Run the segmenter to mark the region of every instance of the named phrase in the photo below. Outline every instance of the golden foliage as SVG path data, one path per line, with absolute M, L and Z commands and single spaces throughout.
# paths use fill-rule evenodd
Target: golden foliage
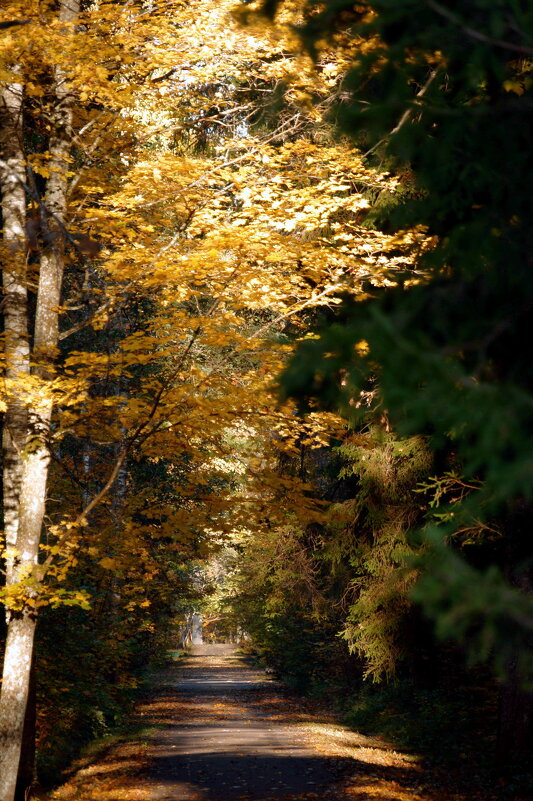
M 347 62 L 338 41 L 323 45 L 317 65 L 299 52 L 291 25 L 299 4 L 287 4 L 276 29 L 255 17 L 246 27 L 233 15 L 233 1 L 174 0 L 148 8 L 140 0 L 121 5 L 95 0 L 71 27 L 59 19 L 53 3 L 7 1 L 0 12 L 0 20 L 25 18 L 29 24 L 2 33 L 0 40 L 0 80 L 20 84 L 34 133 L 46 143 L 54 98 L 49 86 L 51 69 L 60 65 L 75 99 L 75 126 L 68 166 L 69 202 L 67 245 L 70 260 L 61 312 L 62 346 L 53 375 L 21 377 L 17 387 L 29 406 L 39 408 L 39 398 L 53 398 L 57 409 L 52 436 L 57 445 L 70 436 L 110 451 L 117 460 L 136 455 L 151 461 L 187 462 L 187 471 L 175 469 L 180 505 L 167 510 L 159 527 L 149 525 L 151 538 L 168 536 L 187 554 L 195 537 L 215 544 L 235 530 L 259 520 L 270 500 L 282 497 L 305 519 L 321 513 L 307 485 L 277 475 L 278 451 L 324 446 L 339 422 L 318 414 L 302 422 L 289 404 L 280 408 L 275 395 L 275 378 L 288 356 L 306 311 L 337 303 L 339 294 L 394 282 L 396 270 L 411 266 L 413 247 L 423 241 L 423 231 L 392 237 L 363 225 L 373 198 L 398 190 L 395 178 L 366 167 L 351 144 L 331 140 L 326 118 L 332 95 L 339 87 Z M 123 547 L 116 548 L 116 529 L 107 522 L 96 536 L 75 508 L 88 503 L 81 468 L 64 455 L 62 470 L 76 480 L 51 514 L 44 556 L 55 594 L 42 589 L 43 571 L 34 573 L 22 595 L 36 603 L 62 600 L 58 588 L 80 548 L 104 569 L 128 575 L 131 584 L 141 581 L 139 568 L 158 571 L 146 547 L 147 527 L 132 521 L 152 504 L 149 488 L 121 504 Z M 26 153 L 33 184 L 50 178 L 49 152 L 41 145 Z M 272 97 L 279 93 L 284 109 L 276 123 L 266 126 L 257 122 L 258 96 Z M 149 304 L 140 331 L 125 323 L 129 306 Z M 95 483 L 105 486 L 113 469 L 94 458 Z M 34 192 L 29 195 L 30 214 L 47 216 Z M 131 604 L 145 604 L 143 593 L 133 593 Z M 35 289 L 30 269 L 27 288 Z

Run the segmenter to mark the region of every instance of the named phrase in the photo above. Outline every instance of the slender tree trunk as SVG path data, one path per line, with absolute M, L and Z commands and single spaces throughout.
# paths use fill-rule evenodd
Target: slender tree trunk
M 37 561 L 45 508 L 49 461 L 49 434 L 54 400 L 46 391 L 46 381 L 52 377 L 58 342 L 59 308 L 64 267 L 64 232 L 61 224 L 66 220 L 67 200 L 67 178 L 71 145 L 72 96 L 66 83 L 66 74 L 58 66 L 54 76 L 55 105 L 52 112 L 49 151 L 50 174 L 44 199 L 45 247 L 41 255 L 34 334 L 34 374 L 44 382 L 41 397 L 29 405 L 28 422 L 28 435 L 23 455 L 19 499 L 19 513 L 15 563 L 9 583 L 16 584 L 33 571 Z M 36 621 L 32 595 L 29 590 L 24 608 L 11 616 L 8 626 L 0 707 L 0 801 L 13 801 L 21 752 L 25 714 L 28 700 Z M 61 0 L 59 16 L 66 23 L 75 21 L 79 11 L 79 0 Z
M 27 437 L 27 414 L 24 393 L 20 386 L 20 378 L 29 374 L 29 353 L 26 273 L 26 238 L 25 234 L 26 206 L 25 190 L 21 182 L 25 181 L 25 169 L 22 139 L 22 112 L 23 90 L 22 84 L 11 84 L 3 90 L 0 100 L 0 153 L 2 161 L 0 168 L 0 179 L 3 227 L 2 252 L 3 309 L 5 344 L 5 357 L 6 407 L 2 436 L 3 460 L 3 500 L 4 530 L 7 552 L 7 583 L 11 581 L 18 528 L 18 503 L 21 475 L 21 455 Z
M 1 738 L 0 743 L 0 800 L 5 801 L 12 801 L 15 792 L 21 749 L 31 670 L 35 624 L 35 618 L 28 614 L 17 614 L 12 616 L 9 624 L 6 645 L 0 711 Z
M 2 495 L 6 549 L 6 583 L 13 584 L 16 561 L 16 550 L 19 518 L 18 514 L 22 464 L 21 457 L 27 436 L 27 412 L 23 383 L 24 376 L 29 374 L 28 301 L 26 282 L 26 199 L 23 184 L 26 178 L 24 158 L 22 120 L 23 85 L 16 82 L 4 88 L 0 98 L 0 181 L 2 204 L 2 269 L 6 399 L 6 408 L 2 433 L 3 465 Z M 23 759 L 20 766 L 19 787 L 31 785 L 33 780 L 35 735 L 34 714 L 25 720 L 24 734 L 28 759 Z M 12 658 L 24 666 L 31 637 L 21 631 L 21 621 L 13 622 L 10 639 L 21 640 L 21 647 L 12 653 Z M 25 688 L 15 688 L 8 679 L 15 674 L 8 663 L 6 667 L 7 682 L 4 691 L 6 699 L 16 699 Z M 10 624 L 11 612 L 6 609 L 6 622 Z
M 28 795 L 35 783 L 36 774 L 35 769 L 36 747 L 36 715 L 37 711 L 36 700 L 36 684 L 35 655 L 32 663 L 30 677 L 29 694 L 22 736 L 22 753 L 17 780 L 15 797 L 15 801 L 27 801 Z

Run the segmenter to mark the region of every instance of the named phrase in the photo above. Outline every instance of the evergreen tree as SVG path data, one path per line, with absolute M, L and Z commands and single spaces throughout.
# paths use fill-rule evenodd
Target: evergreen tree
M 305 342 L 282 380 L 286 393 L 303 399 L 313 397 L 356 418 L 359 392 L 367 390 L 370 377 L 379 380 L 379 400 L 400 434 L 429 436 L 432 447 L 456 465 L 467 482 L 481 482 L 475 492 L 448 494 L 424 537 L 431 544 L 415 594 L 442 634 L 464 642 L 472 659 L 490 659 L 506 682 L 502 694 L 500 756 L 526 747 L 532 701 L 525 691 L 531 683 L 532 552 L 528 532 L 533 516 L 533 421 L 531 408 L 532 366 L 529 350 L 533 288 L 531 277 L 531 176 L 533 14 L 530 5 L 508 1 L 441 4 L 419 0 L 376 0 L 355 8 L 350 2 L 307 3 L 303 35 L 312 48 L 326 35 L 339 37 L 353 62 L 336 115 L 340 124 L 366 152 L 368 162 L 383 161 L 410 180 L 402 202 L 387 216 L 393 228 L 423 226 L 434 244 L 416 257 L 416 268 L 387 290 L 372 290 L 363 304 L 345 304 L 334 323 L 322 330 L 321 338 Z M 458 552 L 451 543 L 461 531 L 475 532 L 473 545 Z

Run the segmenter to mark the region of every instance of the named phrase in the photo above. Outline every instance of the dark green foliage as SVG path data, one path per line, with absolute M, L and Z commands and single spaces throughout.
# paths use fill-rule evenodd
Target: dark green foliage
M 403 281 L 361 303 L 343 306 L 337 321 L 321 332 L 321 339 L 305 342 L 283 379 L 285 393 L 302 398 L 318 398 L 322 405 L 340 407 L 353 418 L 355 398 L 377 378 L 380 401 L 401 435 L 426 435 L 435 449 L 448 449 L 466 479 L 481 479 L 481 489 L 466 496 L 427 533 L 433 551 L 418 564 L 424 574 L 415 596 L 436 620 L 440 634 L 455 637 L 467 644 L 474 659 L 492 657 L 499 672 L 518 657 L 522 666 L 522 682 L 531 670 L 532 552 L 521 531 L 533 521 L 533 367 L 529 344 L 533 339 L 532 227 L 533 83 L 530 76 L 533 47 L 533 12 L 530 6 L 505 0 L 444 4 L 414 0 L 372 0 L 366 5 L 377 13 L 369 23 L 346 2 L 328 2 L 312 18 L 303 34 L 312 40 L 338 26 L 351 25 L 354 33 L 380 39 L 357 63 L 345 82 L 350 96 L 338 110 L 338 120 L 360 145 L 374 149 L 369 158 L 380 158 L 413 175 L 415 188 L 391 214 L 392 226 L 425 225 L 436 245 L 417 259 L 418 285 L 405 288 Z M 449 544 L 456 531 L 481 524 L 498 529 L 505 545 L 485 545 L 481 559 L 453 551 Z M 363 339 L 369 343 L 369 354 L 360 356 L 352 346 Z
M 463 675 L 461 685 L 427 689 L 416 688 L 411 681 L 405 680 L 385 688 L 366 685 L 345 715 L 347 722 L 357 730 L 370 735 L 380 735 L 396 743 L 398 747 L 425 755 L 430 755 L 435 764 L 455 764 L 456 768 L 467 760 L 472 774 L 470 778 L 476 790 L 479 790 L 480 778 L 489 779 L 490 768 L 485 759 L 492 746 L 490 732 L 495 730 L 497 709 L 494 695 L 478 676 L 478 684 L 474 683 L 473 677 L 468 681 Z
M 427 478 L 433 460 L 422 438 L 398 439 L 376 422 L 365 433 L 347 435 L 345 442 L 333 451 L 308 451 L 299 461 L 299 469 L 316 484 L 327 501 L 325 521 L 302 530 L 295 526 L 256 534 L 245 545 L 237 566 L 236 593 L 232 601 L 234 614 L 268 664 L 300 689 L 345 693 L 346 686 L 370 676 L 376 682 L 415 672 L 430 659 L 433 643 L 408 594 L 416 573 L 410 562 L 421 548 L 408 542 L 409 529 L 421 517 L 420 497 L 412 492 L 419 480 Z

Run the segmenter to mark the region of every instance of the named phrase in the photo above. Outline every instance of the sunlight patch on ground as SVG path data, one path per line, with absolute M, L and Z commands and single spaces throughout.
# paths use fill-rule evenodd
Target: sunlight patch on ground
M 416 790 L 404 788 L 396 782 L 383 780 L 376 781 L 362 778 L 358 784 L 345 788 L 345 793 L 348 798 L 354 801 L 389 801 L 428 801 L 428 795 L 420 795 Z
M 139 774 L 146 766 L 146 744 L 141 741 L 114 744 L 108 752 L 95 756 L 88 765 L 86 759 L 79 760 L 77 772 L 63 785 L 50 794 L 49 801 L 146 801 L 151 797 L 145 784 L 139 780 Z
M 339 756 L 349 757 L 366 763 L 399 768 L 416 771 L 420 769 L 418 757 L 410 754 L 399 753 L 386 743 L 376 738 L 367 737 L 357 732 L 351 731 L 339 725 L 315 723 L 300 724 L 302 729 L 316 738 L 315 745 L 322 751 Z
M 126 771 L 138 768 L 138 759 L 133 758 L 129 760 L 121 760 L 114 762 L 110 761 L 103 764 L 96 764 L 81 770 L 78 774 L 79 776 L 90 777 L 99 777 L 101 774 L 107 776 L 122 771 Z

